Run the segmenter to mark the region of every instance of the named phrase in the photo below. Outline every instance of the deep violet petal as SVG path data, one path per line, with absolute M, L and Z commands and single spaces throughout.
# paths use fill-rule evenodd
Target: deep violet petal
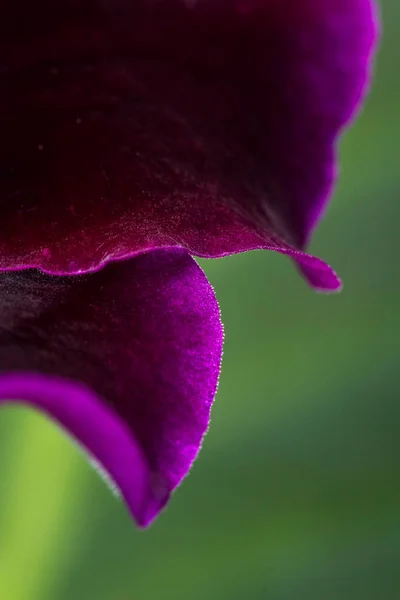
M 340 282 L 326 264 L 301 253 L 330 193 L 335 174 L 335 141 L 343 126 L 349 121 L 365 90 L 374 36 L 373 4 L 371 0 L 165 0 L 58 0 L 50 3 L 45 0 L 2 0 L 0 45 L 2 92 L 0 99 L 0 207 L 0 270 L 36 266 L 50 273 L 69 274 L 95 270 L 100 264 L 156 247 L 180 245 L 197 256 L 215 257 L 256 248 L 273 249 L 293 256 L 311 284 L 322 289 L 336 289 Z
M 130 260 L 108 265 L 102 270 L 90 275 L 56 277 L 33 270 L 0 273 L 0 400 L 26 402 L 54 418 L 100 463 L 119 489 L 137 523 L 143 527 L 158 513 L 193 462 L 208 424 L 209 414 L 217 382 L 221 353 L 222 335 L 218 307 L 212 290 L 201 270 L 185 251 L 180 249 L 164 249 L 143 254 Z

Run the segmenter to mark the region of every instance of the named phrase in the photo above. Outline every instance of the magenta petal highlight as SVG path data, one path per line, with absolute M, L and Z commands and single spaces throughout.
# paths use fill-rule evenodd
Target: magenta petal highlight
M 123 420 L 107 406 L 104 400 L 96 396 L 91 390 L 80 384 L 59 378 L 26 373 L 0 375 L 0 403 L 9 402 L 25 403 L 35 409 L 43 412 L 61 425 L 69 434 L 75 438 L 88 454 L 101 464 L 122 495 L 130 512 L 139 526 L 147 526 L 167 501 L 169 494 L 155 485 L 145 457 Z

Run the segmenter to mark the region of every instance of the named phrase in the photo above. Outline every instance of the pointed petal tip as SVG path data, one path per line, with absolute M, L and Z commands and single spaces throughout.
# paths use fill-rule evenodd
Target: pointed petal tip
M 316 291 L 322 293 L 339 293 L 342 289 L 342 281 L 331 267 L 323 261 L 313 256 L 301 253 L 299 253 L 299 256 L 295 257 L 295 261 L 301 273 L 312 288 Z
M 30 406 L 50 417 L 69 433 L 81 448 L 99 464 L 111 486 L 115 486 L 125 501 L 129 511 L 139 526 L 146 526 L 158 513 L 167 500 L 169 492 L 160 493 L 161 488 L 154 485 L 154 479 L 142 451 L 122 420 L 117 414 L 90 390 L 86 386 L 60 378 L 29 373 L 13 373 L 0 375 L 0 403 L 18 403 Z

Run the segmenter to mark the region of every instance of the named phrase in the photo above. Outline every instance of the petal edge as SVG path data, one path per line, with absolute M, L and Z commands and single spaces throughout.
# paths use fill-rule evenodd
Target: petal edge
M 222 332 L 218 307 L 211 287 L 195 261 L 184 250 L 170 249 L 150 252 L 125 261 L 108 265 L 102 270 L 87 276 L 63 277 L 46 275 L 37 271 L 7 272 L 0 274 L 0 399 L 26 402 L 49 414 L 76 438 L 100 463 L 118 487 L 136 521 L 145 526 L 164 505 L 172 491 L 186 474 L 196 456 L 207 428 L 212 401 L 216 390 L 222 347 Z

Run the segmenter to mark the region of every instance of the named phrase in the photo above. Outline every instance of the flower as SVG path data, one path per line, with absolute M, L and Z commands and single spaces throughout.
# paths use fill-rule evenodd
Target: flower
M 27 402 L 57 420 L 100 463 L 117 486 L 139 526 L 150 523 L 190 467 L 205 432 L 218 377 L 223 337 L 213 290 L 190 255 L 213 258 L 254 249 L 274 250 L 290 256 L 313 287 L 327 291 L 339 289 L 340 282 L 328 265 L 304 252 L 311 233 L 322 213 L 335 178 L 335 144 L 340 132 L 353 116 L 365 93 L 375 32 L 373 7 L 370 0 L 62 0 L 50 3 L 45 0 L 3 0 L 1 21 L 0 174 L 0 398 Z

